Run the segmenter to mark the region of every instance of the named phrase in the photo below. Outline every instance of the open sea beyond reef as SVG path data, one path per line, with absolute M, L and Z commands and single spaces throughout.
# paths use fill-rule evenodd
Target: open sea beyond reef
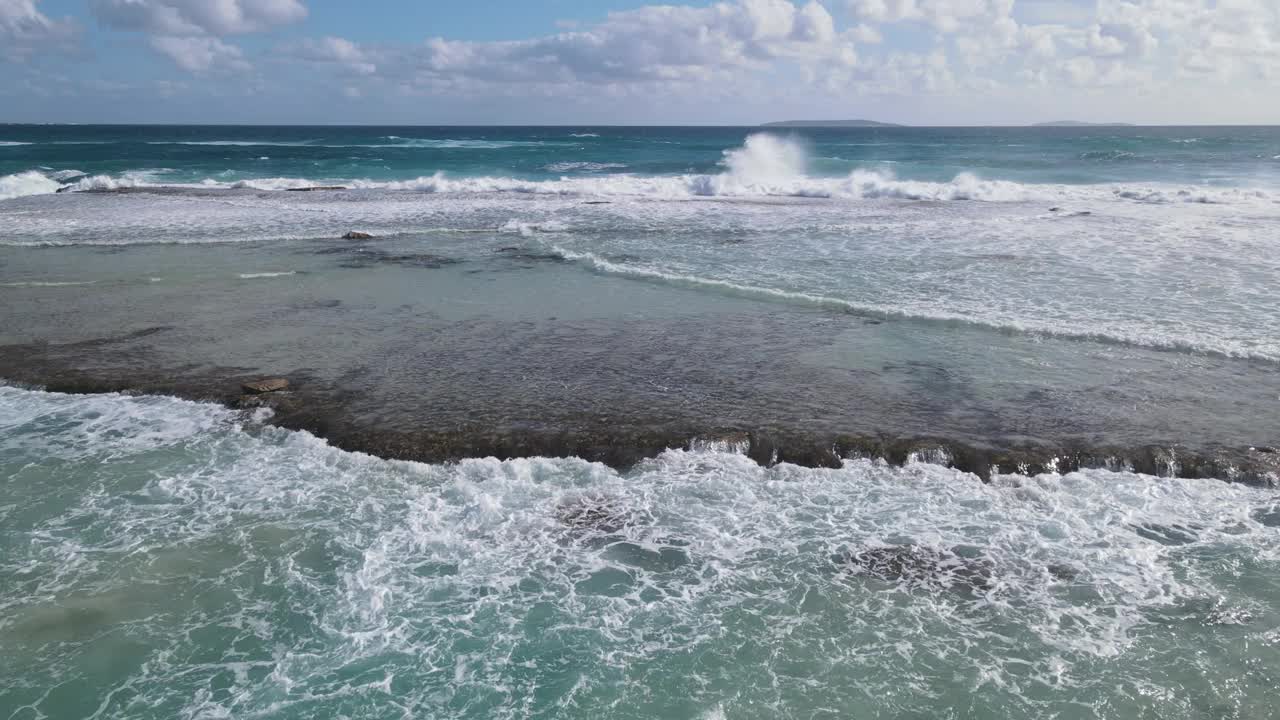
M 1269 719 L 1280 710 L 1280 128 L 1177 127 L 812 129 L 0 126 L 0 720 L 143 718 L 993 718 Z M 241 382 L 278 375 L 289 391 L 241 398 Z

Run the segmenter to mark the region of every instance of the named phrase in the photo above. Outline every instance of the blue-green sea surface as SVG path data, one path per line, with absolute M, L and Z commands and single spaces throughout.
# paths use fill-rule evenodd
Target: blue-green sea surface
M 442 467 L 389 461 L 335 450 L 313 436 L 261 425 L 253 416 L 164 397 L 68 396 L 0 386 L 0 718 L 85 718 L 1259 718 L 1273 717 L 1280 655 L 1280 510 L 1273 492 L 1216 481 L 1172 480 L 1101 471 L 1033 477 L 999 476 L 992 483 L 919 461 L 898 469 L 858 459 L 839 469 L 763 468 L 721 443 L 669 451 L 624 473 L 573 459 L 472 460 Z

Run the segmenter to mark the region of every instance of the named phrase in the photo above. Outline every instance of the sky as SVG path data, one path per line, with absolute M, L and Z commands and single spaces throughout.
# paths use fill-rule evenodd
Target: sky
M 753 124 L 775 120 L 863 118 L 917 125 L 1018 124 L 1065 119 L 1148 124 L 1280 124 L 1280 0 L 732 0 L 659 4 L 619 0 L 119 0 L 0 0 L 0 122 L 111 122 L 351 124 Z

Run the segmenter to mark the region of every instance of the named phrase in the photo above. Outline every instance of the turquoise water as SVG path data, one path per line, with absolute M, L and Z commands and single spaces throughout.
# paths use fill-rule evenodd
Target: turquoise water
M 981 444 L 984 425 L 1031 439 L 1276 446 L 1273 375 L 1280 356 L 1280 130 L 1273 128 L 1026 128 L 761 131 L 749 128 L 381 128 L 0 126 L 0 335 L 5 343 L 96 341 L 148 328 L 158 370 L 223 365 L 282 372 L 307 367 L 316 382 L 358 383 L 364 418 L 465 424 L 473 416 L 538 425 L 537 412 L 683 421 L 718 408 L 810 430 L 836 415 L 865 429 L 927 436 L 946 426 Z M 1273 718 L 1280 663 L 1280 513 L 1274 489 L 1101 471 L 978 479 L 917 458 L 902 469 L 854 458 L 836 470 L 756 465 L 731 444 L 696 440 L 622 472 L 576 459 L 471 460 L 443 466 L 400 463 L 340 451 L 311 436 L 269 426 L 264 417 L 162 397 L 66 396 L 0 385 L 0 718 L 988 718 Z M 379 236 L 361 244 L 338 239 L 352 229 Z
M 1280 659 L 1280 511 L 1273 492 L 1214 481 L 1178 481 L 1096 471 L 1060 476 L 977 478 L 920 462 L 898 469 L 852 460 L 842 469 L 762 468 L 723 444 L 672 450 L 623 474 L 577 460 L 474 460 L 444 467 L 391 462 L 334 450 L 312 436 L 261 426 L 252 416 L 167 398 L 73 397 L 0 387 L 0 708 L 6 718 L 334 717 L 831 718 L 859 717 L 1266 718 L 1273 714 Z M 879 571 L 855 558 L 914 544 L 923 562 Z
M 10 126 L 0 126 L 0 177 L 35 170 L 50 173 L 74 171 L 123 178 L 133 175 L 164 183 L 233 182 L 279 178 L 304 179 L 312 182 L 407 181 L 440 173 L 455 178 L 489 177 L 540 180 L 624 175 L 676 176 L 720 173 L 724 150 L 740 146 L 757 130 L 749 128 L 513 128 L 153 126 Z M 771 136 L 797 140 L 805 149 L 804 172 L 817 177 L 841 177 L 855 170 L 874 171 L 904 180 L 946 182 L 965 172 L 985 179 L 1032 183 L 1166 182 L 1228 186 L 1275 186 L 1280 177 L 1280 128 L 1199 127 L 1149 128 L 1102 127 L 1098 128 L 914 128 L 769 130 Z
M 593 271 L 629 279 L 870 314 L 1275 362 L 1280 360 L 1280 256 L 1273 245 L 1280 228 L 1280 128 L 928 128 L 768 131 L 745 128 L 387 128 L 3 126 L 0 130 L 0 245 L 20 247 L 286 241 L 334 238 L 352 229 L 411 239 L 423 249 L 465 244 L 480 233 L 512 235 L 530 253 L 555 255 Z M 49 264 L 48 272 L 4 278 L 3 286 L 97 282 L 90 272 Z M 347 188 L 319 193 L 284 192 L 319 185 Z M 138 257 L 137 281 L 147 282 L 146 258 Z

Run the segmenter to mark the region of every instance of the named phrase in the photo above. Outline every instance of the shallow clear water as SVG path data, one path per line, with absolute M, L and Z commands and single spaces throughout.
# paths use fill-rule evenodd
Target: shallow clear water
M 1280 133 L 1276 128 L 1108 128 L 852 129 L 760 132 L 741 128 L 435 128 L 69 127 L 5 126 L 0 154 L 0 243 L 15 246 L 271 241 L 334 237 L 354 228 L 382 235 L 419 236 L 425 250 L 470 233 L 506 233 L 531 250 L 571 259 L 590 272 L 778 302 L 812 304 L 886 317 L 969 323 L 1004 331 L 1054 335 L 1280 362 L 1276 236 L 1280 228 Z M 90 282 L 92 273 L 50 271 L 47 276 L 3 274 L 0 292 L 37 284 Z M 142 195 L 53 194 L 63 181 L 70 190 L 151 189 Z M 281 190 L 320 184 L 351 188 L 338 192 L 292 193 Z M 146 249 L 137 249 L 139 275 L 146 273 Z
M 1063 717 L 1268 718 L 1280 663 L 1280 509 L 1272 492 L 1212 481 L 1176 481 L 1098 471 L 1061 476 L 1001 476 L 991 483 L 925 463 L 898 469 L 852 460 L 842 469 L 763 468 L 722 446 L 672 450 L 623 474 L 577 460 L 476 460 L 443 467 L 391 462 L 338 451 L 309 435 L 278 430 L 224 409 L 165 398 L 73 397 L 0 387 L 0 706 L 8 717 Z M 920 546 L 927 561 L 899 573 L 866 576 L 850 555 L 903 544 Z

